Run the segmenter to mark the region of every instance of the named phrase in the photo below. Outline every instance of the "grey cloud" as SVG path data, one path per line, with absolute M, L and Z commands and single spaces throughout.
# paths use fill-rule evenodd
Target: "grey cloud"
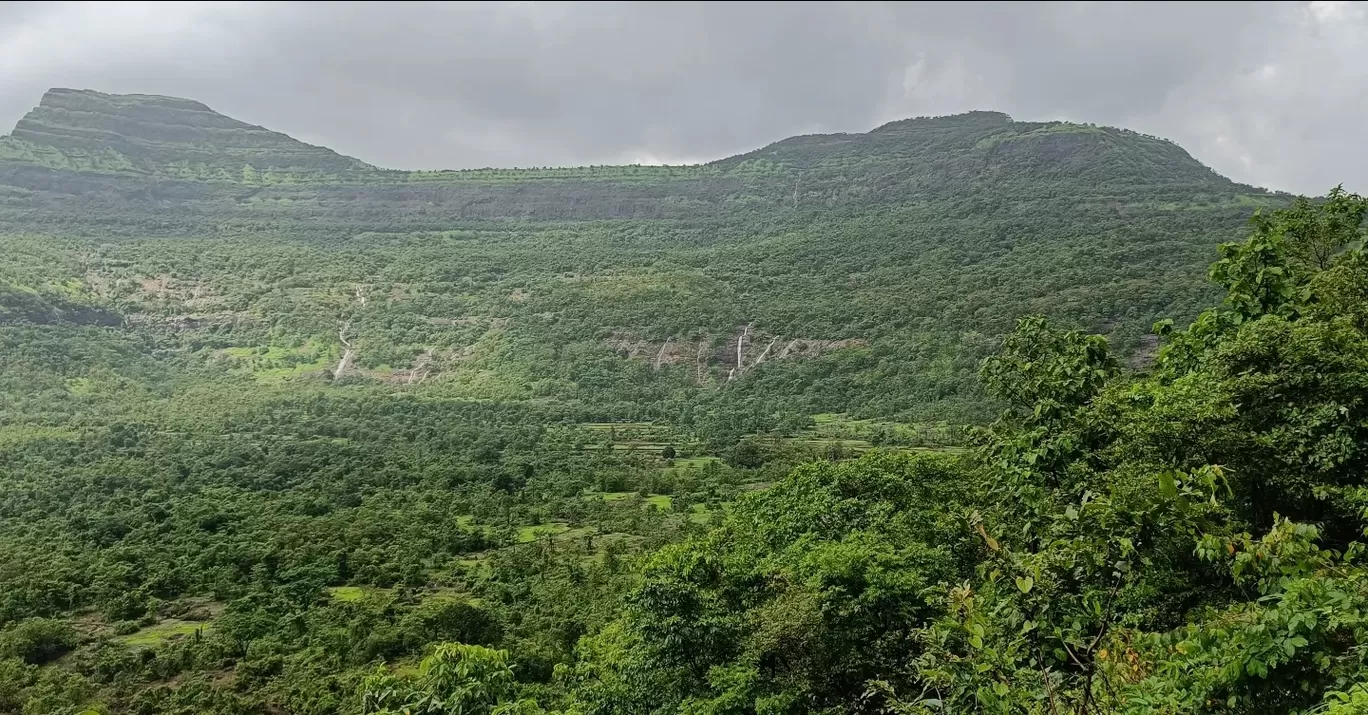
M 51 85 L 190 96 L 226 113 L 389 167 L 422 168 L 704 160 L 744 151 L 796 133 L 863 130 L 905 116 L 994 108 L 1024 119 L 1064 119 L 1121 125 L 1174 139 L 1216 169 L 1236 179 L 1283 189 L 1320 193 L 1336 182 L 1368 191 L 1368 146 L 1352 137 L 1368 106 L 1368 21 L 1363 6 L 1329 3 L 1297 4 L 1004 3 L 1000 4 L 690 3 L 236 4 L 189 3 L 152 11 L 140 4 L 0 4 L 0 125 L 15 121 Z

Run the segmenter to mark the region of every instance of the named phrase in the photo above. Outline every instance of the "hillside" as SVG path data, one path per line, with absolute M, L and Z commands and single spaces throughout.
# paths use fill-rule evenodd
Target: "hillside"
M 761 413 L 855 411 L 868 415 L 967 417 L 980 413 L 972 374 L 984 348 L 1021 313 L 1045 312 L 1112 333 L 1126 352 L 1143 351 L 1149 323 L 1158 315 L 1190 315 L 1207 295 L 1201 278 L 1215 244 L 1238 236 L 1252 208 L 1282 200 L 1218 176 L 1170 142 L 1117 129 L 1067 124 L 1018 122 L 993 112 L 899 121 L 864 134 L 797 137 L 704 166 L 405 172 L 382 170 L 223 116 L 189 100 L 55 89 L 0 142 L 0 227 L 15 247 L 0 274 L 19 287 L 123 315 L 127 328 L 192 362 L 259 377 L 262 361 L 237 358 L 260 350 L 301 380 L 325 374 L 403 383 L 414 375 L 480 396 L 557 398 L 620 405 L 602 415 L 654 413 L 667 394 L 690 400 L 727 386 Z
M 1014 122 L 1005 115 L 989 112 L 894 122 L 866 134 L 795 137 L 747 154 L 696 167 L 603 166 L 544 170 L 486 170 L 435 172 L 382 171 L 357 161 L 212 112 L 197 102 L 162 97 L 107 95 L 89 91 L 51 90 L 0 144 L 0 178 L 31 212 L 36 201 L 49 213 L 12 217 L 16 223 L 38 219 L 93 224 L 89 230 L 130 230 L 137 213 L 175 202 L 179 231 L 202 231 L 215 222 L 268 218 L 308 231 L 341 225 L 352 231 L 450 227 L 451 223 L 512 218 L 542 220 L 663 219 L 697 221 L 810 219 L 869 206 L 963 199 L 970 193 L 990 192 L 996 200 L 1050 198 L 1041 184 L 1075 185 L 1095 200 L 1117 201 L 1117 190 L 1156 200 L 1194 195 L 1215 201 L 1257 192 L 1219 177 L 1171 143 L 1121 130 L 1056 123 Z M 113 215 L 75 217 L 71 201 L 101 208 Z
M 39 105 L 18 122 L 6 143 L 17 158 L 68 170 L 169 176 L 194 170 L 203 178 L 239 179 L 244 166 L 257 165 L 306 172 L 344 172 L 371 169 L 365 164 L 319 147 L 309 146 L 284 135 L 226 117 L 197 102 L 169 97 L 142 95 L 112 95 L 89 91 L 54 89 L 44 95 Z M 22 157 L 25 148 L 33 154 Z
M 0 712 L 170 715 L 590 714 L 1033 713 L 1349 714 L 1368 702 L 1368 576 L 1360 543 L 1368 451 L 1368 261 L 1361 241 L 1368 200 L 1338 192 L 1312 203 L 1228 182 L 1170 142 L 1116 128 L 1016 121 L 993 111 L 895 122 L 862 134 L 800 136 L 702 166 L 405 172 L 380 169 L 179 99 L 55 89 L 0 142 Z

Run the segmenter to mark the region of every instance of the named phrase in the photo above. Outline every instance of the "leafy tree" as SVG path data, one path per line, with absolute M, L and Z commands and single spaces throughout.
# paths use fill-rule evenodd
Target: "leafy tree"
M 953 489 L 953 462 L 943 458 L 878 455 L 845 464 L 816 463 L 796 470 L 765 494 L 740 500 L 722 527 L 700 539 L 662 550 L 645 566 L 643 584 L 631 594 L 624 617 L 581 644 L 581 662 L 566 671 L 588 712 L 617 713 L 674 710 L 793 712 L 832 709 L 863 709 L 867 680 L 897 675 L 916 646 L 916 627 L 935 612 L 926 596 L 932 584 L 956 578 L 956 537 L 936 512 Z
M 394 676 L 382 667 L 365 680 L 361 696 L 363 713 L 370 715 L 387 715 L 391 713 L 426 713 L 448 715 L 497 715 L 541 712 L 531 700 L 512 700 L 515 690 L 515 683 L 507 652 L 457 643 L 441 643 L 421 663 L 418 675 L 412 678 Z
M 42 618 L 29 618 L 15 624 L 0 633 L 0 656 L 17 658 L 29 664 L 42 665 L 60 657 L 77 644 L 77 636 L 68 623 L 61 620 Z

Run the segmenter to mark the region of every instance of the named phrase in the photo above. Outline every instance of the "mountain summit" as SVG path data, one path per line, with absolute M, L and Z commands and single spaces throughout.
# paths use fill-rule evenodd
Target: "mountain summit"
M 957 115 L 915 118 L 888 123 L 867 133 L 797 136 L 707 165 L 716 173 L 754 178 L 771 173 L 765 167 L 827 183 L 850 181 L 871 170 L 911 190 L 906 181 L 948 188 L 966 179 L 998 181 L 1020 174 L 1059 174 L 1087 180 L 1091 184 L 1231 184 L 1171 142 L 1121 129 L 1061 122 L 1019 122 L 1000 112 L 976 111 Z M 198 101 L 154 95 L 115 95 L 86 90 L 50 89 L 0 145 L 0 160 L 23 161 L 65 170 L 154 174 L 165 177 L 253 184 L 252 172 L 268 171 L 338 175 L 381 172 L 364 162 L 216 112 Z M 410 175 L 406 172 L 386 172 L 389 181 Z M 425 176 L 451 176 L 452 172 L 420 172 Z
M 663 219 L 716 222 L 761 215 L 766 222 L 864 214 L 869 208 L 971 202 L 983 218 L 1008 208 L 1020 219 L 1044 202 L 1135 208 L 1139 195 L 1154 206 L 1194 201 L 1230 207 L 1236 194 L 1268 195 L 1222 178 L 1172 142 L 1121 129 L 1061 122 L 1020 122 L 1002 113 L 982 111 L 895 121 L 866 133 L 799 136 L 705 165 L 678 167 L 604 166 L 537 170 L 389 171 L 218 113 L 197 101 L 152 95 L 114 95 L 86 90 L 54 89 L 0 141 L 0 219 L 37 228 L 47 225 L 136 225 L 142 234 L 166 222 L 166 231 L 199 233 L 226 220 L 268 220 L 303 231 L 341 232 L 411 227 L 440 228 L 471 220 L 509 219 L 556 220 Z
M 63 158 L 69 166 L 63 168 L 181 174 L 199 178 L 234 179 L 246 166 L 332 173 L 371 169 L 368 165 L 330 150 L 302 143 L 288 136 L 221 115 L 198 101 L 153 95 L 113 95 L 93 91 L 56 88 L 45 93 L 39 105 L 19 121 L 9 139 L 9 152 L 18 155 L 26 149 L 38 157 Z

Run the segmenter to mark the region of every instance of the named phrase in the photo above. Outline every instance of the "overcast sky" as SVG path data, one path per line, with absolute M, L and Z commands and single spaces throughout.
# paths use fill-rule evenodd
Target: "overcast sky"
M 892 119 L 994 108 L 1024 120 L 1064 119 L 1118 125 L 1174 139 L 1201 160 L 1236 180 L 1290 191 L 1322 193 L 1336 183 L 1368 192 L 1368 5 L 1342 3 L 1123 4 L 1119 3 L 903 4 L 563 4 L 530 2 L 458 4 L 120 3 L 0 2 L 0 126 L 6 131 L 53 86 L 195 98 L 226 114 L 390 168 L 448 168 L 634 162 L 687 162 L 720 158 L 799 133 L 866 130 Z

